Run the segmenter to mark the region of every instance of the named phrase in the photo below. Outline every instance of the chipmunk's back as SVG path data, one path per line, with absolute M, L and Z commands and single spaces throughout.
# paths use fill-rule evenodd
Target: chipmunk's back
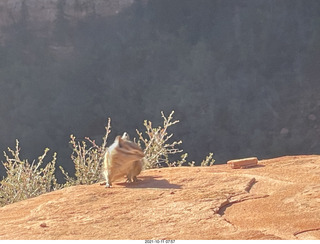
M 123 137 L 117 136 L 114 142 L 108 149 L 105 155 L 104 162 L 104 166 L 103 173 L 105 177 L 106 181 L 106 187 L 110 187 L 113 182 L 125 176 L 127 177 L 127 181 L 130 182 L 137 181 L 137 175 L 139 175 L 142 169 L 143 165 L 143 160 L 144 154 L 141 148 L 136 144 L 128 139 L 128 134 L 124 132 Z

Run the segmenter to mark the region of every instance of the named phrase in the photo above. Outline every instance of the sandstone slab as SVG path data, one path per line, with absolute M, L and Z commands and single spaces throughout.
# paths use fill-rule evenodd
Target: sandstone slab
M 320 239 L 320 155 L 284 157 L 259 161 L 259 167 L 235 170 L 226 165 L 217 165 L 209 167 L 187 167 L 146 170 L 138 177 L 141 181 L 130 184 L 117 181 L 112 188 L 106 188 L 97 184 L 86 186 L 80 186 L 70 187 L 6 206 L 0 208 L 0 239 L 47 239 L 51 240 L 68 239 L 186 239 L 289 239 L 293 240 L 306 239 Z

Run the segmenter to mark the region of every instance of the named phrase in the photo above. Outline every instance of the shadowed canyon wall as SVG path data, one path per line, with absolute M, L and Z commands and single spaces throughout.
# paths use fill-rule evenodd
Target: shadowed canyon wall
M 310 154 L 319 152 L 320 86 L 320 2 L 316 0 L 250 0 L 246 1 L 198 0 L 120 0 L 116 1 L 54 0 L 9 0 L 0 2 L 0 149 L 5 151 L 7 146 L 14 147 L 15 139 L 20 139 L 21 154 L 31 159 L 37 157 L 47 147 L 58 153 L 58 164 L 63 165 L 68 171 L 72 171 L 71 150 L 68 144 L 70 133 L 82 140 L 85 136 L 98 140 L 102 137 L 108 116 L 112 121 L 111 143 L 115 135 L 127 131 L 134 137 L 136 128 L 143 132 L 143 122 L 146 118 L 157 124 L 161 123 L 160 110 L 168 114 L 175 109 L 175 118 L 181 121 L 171 129 L 177 139 L 183 139 L 182 148 L 189 153 L 189 160 L 201 161 L 210 151 L 219 164 L 229 159 L 251 156 L 266 158 L 290 154 Z

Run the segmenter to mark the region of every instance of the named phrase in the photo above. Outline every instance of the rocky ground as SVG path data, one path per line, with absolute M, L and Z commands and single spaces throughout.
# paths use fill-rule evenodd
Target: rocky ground
M 172 239 L 311 239 L 320 239 L 320 156 L 293 156 L 260 161 L 257 167 L 245 169 L 231 169 L 229 165 L 217 165 L 210 167 L 189 167 L 156 169 L 144 171 L 139 177 L 141 181 L 131 184 L 119 182 L 109 189 L 97 184 L 86 186 L 77 186 L 67 188 L 0 208 L 0 239 Z

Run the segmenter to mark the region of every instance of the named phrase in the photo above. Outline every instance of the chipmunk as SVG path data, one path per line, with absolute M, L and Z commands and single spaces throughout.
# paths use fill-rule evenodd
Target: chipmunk
M 142 169 L 143 165 L 143 159 L 145 155 L 140 147 L 134 142 L 130 141 L 128 133 L 125 132 L 122 136 L 117 136 L 114 142 L 108 149 L 105 155 L 103 166 L 103 174 L 106 180 L 106 187 L 111 187 L 112 183 L 116 180 L 125 176 L 127 177 L 127 182 L 133 182 L 137 181 L 137 175 L 139 175 Z

